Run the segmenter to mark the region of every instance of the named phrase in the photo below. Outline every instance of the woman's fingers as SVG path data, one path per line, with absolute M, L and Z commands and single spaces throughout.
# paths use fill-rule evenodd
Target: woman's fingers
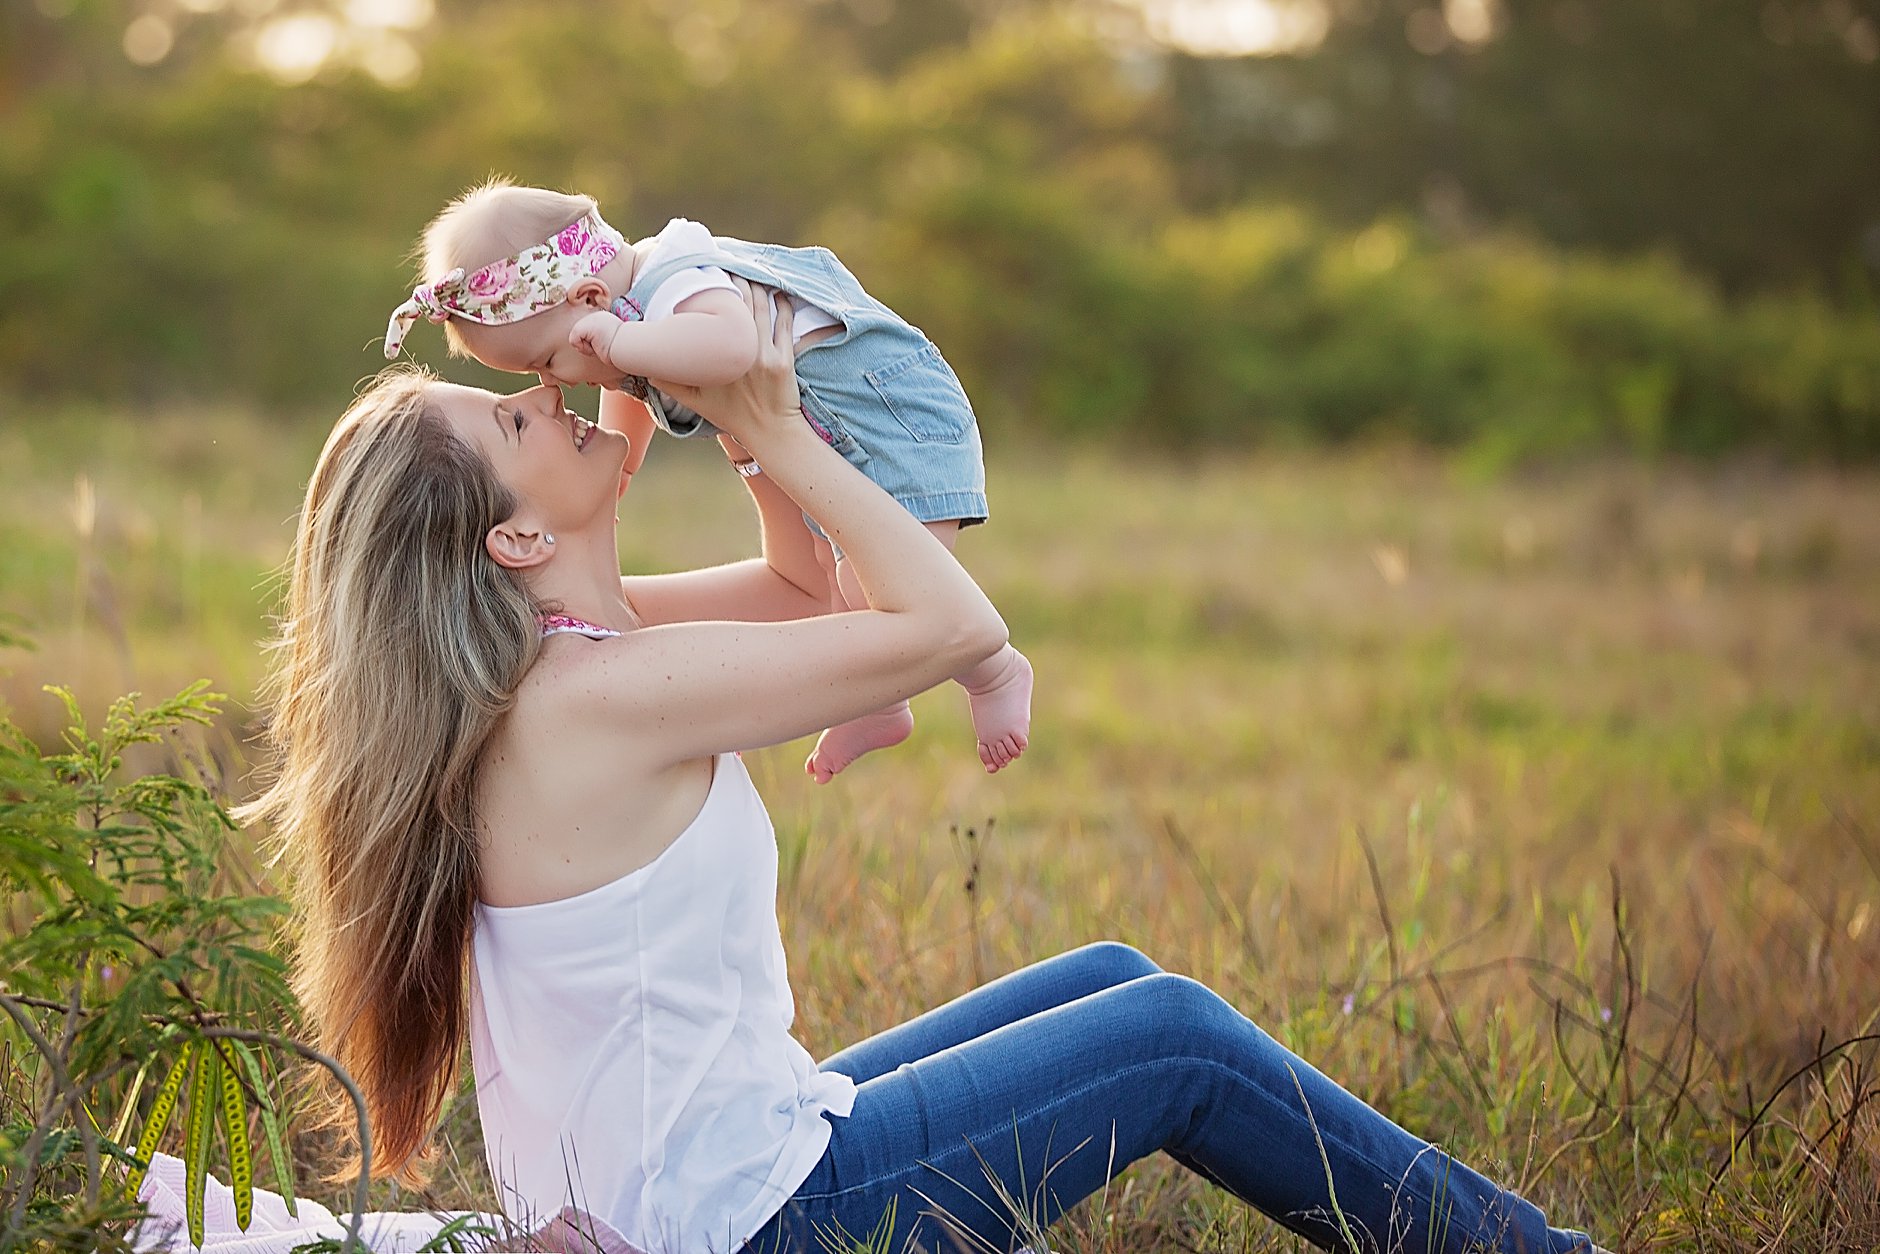
M 772 345 L 779 353 L 794 361 L 793 343 L 794 304 L 789 295 L 781 290 L 774 292 L 775 310 L 772 331 Z
M 788 350 L 787 327 L 789 304 L 788 298 L 781 292 L 767 290 L 765 294 L 765 309 L 761 312 L 770 319 L 767 336 L 760 338 L 759 365 L 768 370 L 778 370 L 781 361 L 789 356 Z M 760 325 L 760 336 L 764 329 Z
M 648 382 L 651 387 L 684 404 L 689 408 L 697 409 L 697 401 L 701 393 L 701 389 L 692 385 L 664 381 L 649 377 Z

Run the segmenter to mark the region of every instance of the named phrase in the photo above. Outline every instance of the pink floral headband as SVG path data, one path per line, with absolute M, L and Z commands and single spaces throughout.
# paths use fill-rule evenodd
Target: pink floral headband
M 440 325 L 454 315 L 484 325 L 502 325 L 518 321 L 563 304 L 572 285 L 599 272 L 626 248 L 626 240 L 593 210 L 543 243 L 469 272 L 457 267 L 436 280 L 415 287 L 410 298 L 392 313 L 383 346 L 387 359 L 396 358 L 409 330 L 420 316 Z

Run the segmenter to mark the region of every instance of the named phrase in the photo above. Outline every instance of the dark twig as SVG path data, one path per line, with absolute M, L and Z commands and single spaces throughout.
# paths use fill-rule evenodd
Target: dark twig
M 1733 1139 L 1730 1151 L 1713 1173 L 1705 1194 L 1706 1204 L 1732 1165 L 1738 1161 L 1738 1152 L 1748 1143 L 1766 1115 L 1785 1091 L 1798 1080 L 1815 1071 L 1821 1063 L 1856 1046 L 1880 1041 L 1880 1033 L 1867 1033 L 1844 1039 L 1832 1046 L 1819 1050 L 1815 1056 L 1789 1074 L 1751 1114 L 1747 1126 Z
M 1485 1111 L 1494 1108 L 1495 1100 L 1471 1053 L 1464 1042 L 1456 1013 L 1441 982 L 1435 973 L 1430 973 L 1427 980 L 1444 1012 L 1444 1016 L 1457 1051 L 1462 1059 L 1478 1098 L 1481 1102 Z
M 14 1192 L 7 1228 L 9 1233 L 17 1231 L 24 1220 L 38 1172 L 40 1152 L 54 1125 L 69 1111 L 80 1104 L 89 1090 L 112 1079 L 129 1064 L 123 1060 L 81 1083 L 73 1083 L 61 1054 L 11 995 L 0 993 L 0 1009 L 5 1011 L 44 1058 L 52 1071 L 53 1097 L 21 1150 L 24 1166 L 18 1179 L 12 1182 Z M 87 1162 L 94 1174 L 97 1168 L 94 1129 Z M 94 1179 L 88 1182 L 88 1196 L 96 1196 Z M 79 1119 L 82 1138 L 89 1126 L 85 1120 Z

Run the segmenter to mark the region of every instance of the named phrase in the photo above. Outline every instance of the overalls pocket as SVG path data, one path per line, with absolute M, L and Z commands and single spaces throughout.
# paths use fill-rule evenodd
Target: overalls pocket
M 972 408 L 953 370 L 943 358 L 938 347 L 929 342 L 918 349 L 864 375 L 890 413 L 915 441 L 954 444 L 963 440 L 974 423 Z
M 851 433 L 839 414 L 829 406 L 822 396 L 799 376 L 799 387 L 805 419 L 816 433 L 839 454 L 852 463 L 859 466 L 868 460 L 868 455 Z

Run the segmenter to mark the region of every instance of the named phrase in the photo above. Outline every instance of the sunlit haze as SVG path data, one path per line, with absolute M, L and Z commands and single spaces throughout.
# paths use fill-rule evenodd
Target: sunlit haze
M 1324 8 L 1313 0 L 1140 0 L 1150 31 L 1158 40 L 1192 53 L 1211 56 L 1269 55 L 1307 49 L 1319 43 L 1327 32 L 1328 18 Z

